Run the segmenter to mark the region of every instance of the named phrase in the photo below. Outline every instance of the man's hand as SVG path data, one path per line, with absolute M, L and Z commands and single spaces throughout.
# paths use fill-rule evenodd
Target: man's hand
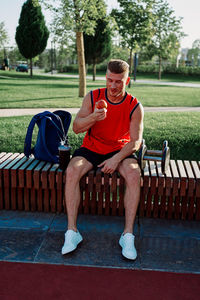
M 97 108 L 97 104 L 96 102 L 95 108 L 93 113 L 95 117 L 96 121 L 100 121 L 105 119 L 106 118 L 107 110 L 108 109 L 104 108 L 99 109 Z
M 98 167 L 102 167 L 101 171 L 105 173 L 107 173 L 112 174 L 117 168 L 119 163 L 118 159 L 117 161 L 114 157 L 112 157 L 99 164 Z

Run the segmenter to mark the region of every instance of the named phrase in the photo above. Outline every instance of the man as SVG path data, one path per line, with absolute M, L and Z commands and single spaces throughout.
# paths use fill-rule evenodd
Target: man
M 139 149 L 141 144 L 143 131 L 143 108 L 136 98 L 127 93 L 125 89 L 130 80 L 129 73 L 129 65 L 125 62 L 121 60 L 111 60 L 108 64 L 106 76 L 106 88 L 96 90 L 92 91 L 85 96 L 82 106 L 75 119 L 73 125 L 73 129 L 76 134 L 87 131 L 82 144 L 81 148 L 75 151 L 66 171 L 65 197 L 68 220 L 68 229 L 65 234 L 65 242 L 62 250 L 62 254 L 68 253 L 76 249 L 78 245 L 83 239 L 77 228 L 77 218 L 80 199 L 79 181 L 83 175 L 93 168 L 101 167 L 102 172 L 112 174 L 116 169 L 125 178 L 126 188 L 124 199 L 125 215 L 125 225 L 124 230 L 120 238 L 119 243 L 122 248 L 122 255 L 129 259 L 136 259 L 137 253 L 134 244 L 133 226 L 140 197 L 140 168 L 134 153 Z M 105 100 L 107 104 L 107 108 L 97 109 L 97 102 L 101 99 Z

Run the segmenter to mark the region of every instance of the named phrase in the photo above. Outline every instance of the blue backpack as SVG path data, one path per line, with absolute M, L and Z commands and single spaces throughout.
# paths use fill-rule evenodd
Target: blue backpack
M 27 129 L 27 133 L 25 139 L 24 148 L 24 152 L 27 158 L 32 154 L 34 155 L 36 159 L 42 160 L 54 163 L 58 163 L 59 159 L 58 154 L 59 154 L 58 147 L 63 144 L 68 144 L 68 139 L 67 134 L 71 121 L 71 115 L 68 111 L 58 110 L 52 113 L 48 111 L 45 111 L 41 113 L 36 114 L 32 119 Z M 36 123 L 39 129 L 35 146 L 31 149 L 32 134 Z

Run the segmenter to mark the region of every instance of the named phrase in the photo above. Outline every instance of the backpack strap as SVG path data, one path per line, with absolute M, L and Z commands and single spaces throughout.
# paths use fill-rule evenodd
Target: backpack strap
M 31 154 L 32 153 L 31 148 L 32 135 L 35 124 L 36 123 L 41 119 L 44 117 L 51 115 L 52 113 L 48 111 L 44 111 L 44 112 L 34 115 L 29 124 L 26 135 L 24 145 L 24 155 L 25 153 L 26 157 L 29 157 Z
M 62 122 L 61 123 L 62 128 L 63 132 L 63 138 L 64 144 L 67 144 L 68 140 L 67 134 L 69 129 L 72 117 L 70 113 L 67 111 L 61 110 L 57 110 L 53 112 L 55 115 L 59 116 Z

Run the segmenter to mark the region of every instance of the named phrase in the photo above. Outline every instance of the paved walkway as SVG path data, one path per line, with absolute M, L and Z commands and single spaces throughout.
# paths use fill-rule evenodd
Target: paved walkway
M 52 112 L 59 109 L 64 110 L 66 110 L 73 114 L 75 114 L 78 112 L 79 108 L 33 108 L 19 109 L 15 109 L 11 108 L 13 109 L 0 109 L 0 117 L 20 116 L 25 115 L 34 115 L 38 113 L 42 112 L 46 110 Z M 144 107 L 145 112 L 200 112 L 200 107 Z
M 81 215 L 78 218 L 78 227 L 83 237 L 83 241 L 76 251 L 64 256 L 61 255 L 61 250 L 64 240 L 64 236 L 67 226 L 67 222 L 66 215 L 49 213 L 14 211 L 0 211 L 0 261 L 25 262 L 54 264 L 88 266 L 114 268 L 167 271 L 185 273 L 195 273 L 200 274 L 200 221 L 189 221 L 143 218 L 137 219 L 135 224 L 134 233 L 136 237 L 136 245 L 138 256 L 137 261 L 132 261 L 124 259 L 121 254 L 121 249 L 118 243 L 121 234 L 123 230 L 124 221 L 124 217 Z

